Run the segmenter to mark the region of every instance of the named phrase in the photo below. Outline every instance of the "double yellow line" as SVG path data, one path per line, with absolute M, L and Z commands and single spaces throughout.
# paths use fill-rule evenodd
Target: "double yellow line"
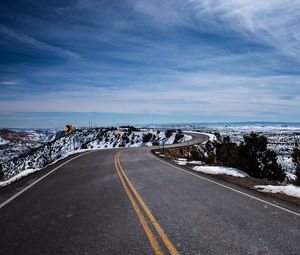
M 165 245 L 170 254 L 174 255 L 179 254 L 178 252 L 167 236 L 164 232 L 147 206 L 130 181 L 120 163 L 120 151 L 115 156 L 114 162 L 117 172 L 125 190 L 134 209 L 143 228 L 146 235 L 149 240 L 152 247 L 156 255 L 160 255 L 164 254 L 159 244 L 149 226 L 153 225 L 158 234 Z M 142 210 L 144 211 L 148 218 L 148 221 L 144 216 Z M 138 205 L 139 202 L 140 208 Z M 142 208 L 141 211 L 140 207 Z

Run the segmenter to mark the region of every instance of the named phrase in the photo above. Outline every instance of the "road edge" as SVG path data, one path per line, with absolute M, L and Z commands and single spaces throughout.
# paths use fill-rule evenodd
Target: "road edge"
M 175 165 L 171 163 L 166 160 L 159 157 L 154 153 L 153 154 L 153 149 L 147 151 L 147 154 L 153 158 L 176 169 L 189 174 L 197 177 L 201 179 L 209 182 L 222 187 L 238 193 L 252 199 L 254 199 L 261 202 L 277 208 L 290 213 L 296 216 L 300 217 L 300 212 L 295 211 L 286 208 L 281 205 L 278 205 L 274 203 L 265 200 L 261 198 L 256 197 L 253 195 L 248 194 L 235 188 L 226 185 L 221 183 L 216 180 L 212 180 L 211 179 L 201 175 L 192 172 L 188 169 L 184 168 L 185 167 Z M 250 189 L 246 187 L 241 186 L 243 189 L 248 190 L 255 191 Z M 225 181 L 231 184 L 235 184 L 228 181 Z M 259 194 L 261 195 L 265 195 L 267 194 L 261 193 Z M 290 202 L 282 200 L 285 202 L 290 203 Z M 214 176 L 214 179 L 218 178 Z M 182 146 L 177 146 L 180 147 Z

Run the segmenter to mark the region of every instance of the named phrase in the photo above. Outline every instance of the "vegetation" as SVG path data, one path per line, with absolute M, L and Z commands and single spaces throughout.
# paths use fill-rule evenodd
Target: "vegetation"
M 184 135 L 180 129 L 178 129 L 175 136 L 174 143 L 178 143 L 180 139 L 181 139 L 185 136 Z
M 143 143 L 145 143 L 150 142 L 152 138 L 152 134 L 150 133 L 147 133 L 143 134 Z
M 168 138 L 172 136 L 173 132 L 172 130 L 168 129 L 167 129 L 165 133 L 166 138 Z
M 223 143 L 217 144 L 216 149 L 216 153 L 217 161 L 223 165 L 231 167 L 235 167 L 240 169 L 244 171 L 253 177 L 258 178 L 264 178 L 270 180 L 284 181 L 286 176 L 282 168 L 278 165 L 277 160 L 277 156 L 275 152 L 267 148 L 268 141 L 266 136 L 257 134 L 252 132 L 252 133 L 243 136 L 244 140 L 239 146 L 235 143 L 231 142 L 229 137 L 225 137 L 223 140 Z
M 4 178 L 4 174 L 2 164 L 0 164 L 0 180 Z
M 291 155 L 292 157 L 293 163 L 295 164 L 296 168 L 295 174 L 296 176 L 295 184 L 300 186 L 300 150 L 297 145 L 296 147 L 294 147 Z
M 122 137 L 122 143 L 124 146 L 129 143 L 129 137 L 130 133 L 128 136 L 128 133 L 124 133 Z
M 216 160 L 215 149 L 215 145 L 213 142 L 209 141 L 208 140 L 205 144 L 199 145 L 193 145 L 188 147 L 188 152 L 186 156 L 187 160 L 196 161 L 200 161 L 208 165 L 215 165 L 217 164 Z
M 127 130 L 132 132 L 137 131 L 139 131 L 139 129 L 133 126 L 125 125 L 118 127 L 122 129 L 127 129 Z

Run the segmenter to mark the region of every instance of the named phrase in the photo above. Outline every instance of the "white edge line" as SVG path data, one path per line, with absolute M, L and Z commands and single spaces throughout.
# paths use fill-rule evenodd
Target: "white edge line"
M 248 194 L 238 190 L 225 185 L 209 179 L 205 177 L 198 175 L 189 171 L 173 165 L 156 157 L 150 153 L 150 149 L 146 152 L 153 158 L 161 162 L 179 170 L 195 176 L 202 179 L 220 186 L 228 189 L 234 191 L 243 195 L 259 201 L 272 206 L 280 209 L 293 214 L 297 216 L 300 216 L 300 213 L 290 210 L 275 204 L 264 200 Z
M 58 166 L 46 174 L 29 185 L 11 197 L 2 203 L 0 205 L 0 209 L 12 201 L 23 193 L 36 184 L 45 178 L 49 175 L 54 172 L 60 168 L 73 160 L 74 160 L 88 153 L 91 153 L 89 152 L 91 151 L 87 152 L 72 158 Z

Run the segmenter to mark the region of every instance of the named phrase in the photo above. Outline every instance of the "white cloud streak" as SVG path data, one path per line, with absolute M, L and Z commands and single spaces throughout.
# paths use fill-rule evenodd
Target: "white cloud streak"
M 216 32 L 222 32 L 230 30 L 240 34 L 250 41 L 257 41 L 278 49 L 283 53 L 293 57 L 298 60 L 300 55 L 300 31 L 299 27 L 300 11 L 300 0 L 267 0 L 263 1 L 259 0 L 200 0 L 178 1 L 152 1 L 134 0 L 132 2 L 137 11 L 152 18 L 154 24 L 159 26 L 166 25 L 177 25 L 179 24 L 196 27 L 197 29 L 204 30 L 211 28 Z
M 69 50 L 64 49 L 60 47 L 54 46 L 41 41 L 23 33 L 15 31 L 5 26 L 0 24 L 0 34 L 7 36 L 14 39 L 20 43 L 22 44 L 29 45 L 35 49 L 37 50 L 44 51 L 48 51 L 57 54 L 59 54 L 67 58 L 72 59 L 78 59 L 76 60 L 82 59 L 80 55 Z
M 149 113 L 172 114 L 177 113 L 204 114 L 208 115 L 213 114 L 226 115 L 224 114 L 239 115 L 254 114 L 260 112 L 275 112 L 285 114 L 297 114 L 300 104 L 299 77 L 290 76 L 288 77 L 262 77 L 258 78 L 238 76 L 222 76 L 218 75 L 202 76 L 187 75 L 178 73 L 178 86 L 174 87 L 170 86 L 167 82 L 158 84 L 149 83 L 138 86 L 127 87 L 118 89 L 76 86 L 70 91 L 65 90 L 57 92 L 46 93 L 35 96 L 25 96 L 22 100 L 10 101 L 0 101 L 0 107 L 1 111 L 13 111 L 36 112 L 51 111 L 92 112 L 135 113 Z M 295 92 L 286 99 L 279 96 L 278 91 L 283 90 L 287 85 L 291 86 L 291 83 L 294 88 Z M 265 84 L 274 84 L 275 90 Z

